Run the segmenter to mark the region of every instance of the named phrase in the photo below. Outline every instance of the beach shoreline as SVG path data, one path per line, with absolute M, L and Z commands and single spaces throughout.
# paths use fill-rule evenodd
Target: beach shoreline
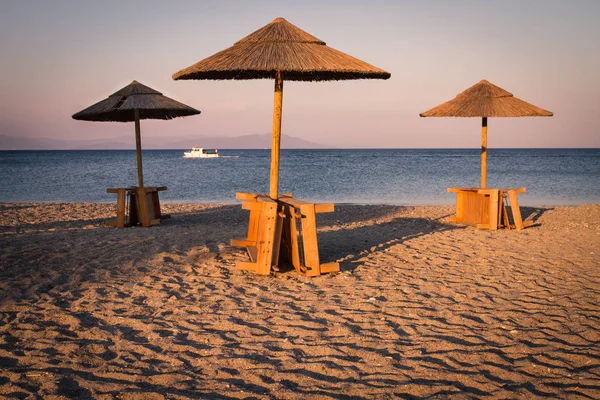
M 244 250 L 229 246 L 229 240 L 246 236 L 248 213 L 238 204 L 163 204 L 162 211 L 173 216 L 154 228 L 104 228 L 104 221 L 114 217 L 115 203 L 0 203 L 0 395 L 84 398 L 165 398 L 214 397 L 243 398 L 354 398 L 433 397 L 441 398 L 510 397 L 600 398 L 600 351 L 600 205 L 523 207 L 523 215 L 536 223 L 523 231 L 488 231 L 447 223 L 455 206 L 336 205 L 336 211 L 317 216 L 321 262 L 339 261 L 341 272 L 308 279 L 291 271 L 263 277 L 234 268 L 237 261 L 248 261 Z

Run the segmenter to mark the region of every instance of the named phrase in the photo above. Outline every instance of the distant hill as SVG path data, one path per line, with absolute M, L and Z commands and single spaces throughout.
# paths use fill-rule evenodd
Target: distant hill
M 146 137 L 142 134 L 142 149 L 188 149 L 194 146 L 206 148 L 227 149 L 262 149 L 271 147 L 271 133 L 267 134 L 255 134 L 232 137 L 201 137 L 197 136 L 183 137 Z M 90 140 L 60 140 L 48 138 L 29 138 L 0 135 L 0 150 L 91 150 L 96 149 L 100 150 L 135 149 L 135 140 L 133 134 L 127 137 Z M 329 146 L 286 135 L 282 135 L 281 148 L 300 149 L 331 148 Z

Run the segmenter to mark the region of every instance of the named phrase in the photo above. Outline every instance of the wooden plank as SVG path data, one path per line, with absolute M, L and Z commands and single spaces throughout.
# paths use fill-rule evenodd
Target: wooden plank
M 236 264 L 236 269 L 240 270 L 255 271 L 257 270 L 257 264 L 253 262 L 248 262 L 238 261 Z
M 468 199 L 468 205 L 464 223 L 475 225 L 478 229 L 490 229 L 490 191 L 481 189 L 474 192 L 465 192 L 465 195 Z
M 273 255 L 272 259 L 273 259 L 272 265 L 277 268 L 279 265 L 279 260 L 281 248 L 281 241 L 283 229 L 283 225 L 285 214 L 279 210 L 280 206 L 278 204 L 277 209 L 275 228 L 274 242 L 273 251 Z
M 290 245 L 290 258 L 293 266 L 298 273 L 302 273 L 301 267 L 301 263 L 299 239 L 297 225 L 298 220 L 296 216 L 296 211 L 294 207 L 288 206 L 286 212 L 288 224 Z
M 320 265 L 320 269 L 321 273 L 325 273 L 338 272 L 340 271 L 340 267 L 339 263 L 335 262 L 331 262 L 333 263 L 328 263 L 322 264 Z
M 115 220 L 105 221 L 105 226 L 112 227 L 117 227 L 117 221 Z
M 460 222 L 464 220 L 464 203 L 465 199 L 464 198 L 464 194 L 461 192 L 456 192 L 456 211 L 455 209 L 456 215 L 455 220 L 456 222 Z
M 152 218 L 162 220 L 161 215 L 158 191 L 155 190 L 147 194 L 151 200 L 153 217 Z
M 314 204 L 308 202 L 292 198 L 284 198 L 280 197 L 279 200 L 280 202 L 285 204 L 296 208 L 300 208 L 301 206 L 309 204 Z M 334 203 L 325 203 L 323 204 L 315 204 L 315 213 L 325 213 L 334 211 Z
M 524 229 L 522 218 L 518 201 L 517 196 L 516 190 L 508 190 L 507 192 L 509 197 L 510 205 L 516 230 L 520 230 Z
M 522 188 L 512 189 L 508 188 L 498 189 L 505 192 L 509 192 L 507 191 L 511 190 L 515 191 L 516 194 L 518 194 L 526 193 L 526 188 L 524 187 L 520 187 Z
M 143 187 L 137 189 L 136 194 L 138 217 L 141 221 L 141 225 L 144 227 L 150 227 L 150 221 L 148 217 L 148 212 L 147 201 L 144 189 Z
M 303 217 L 301 221 L 302 229 L 302 239 L 304 250 L 304 265 L 307 267 L 306 276 L 317 276 L 321 274 L 316 230 L 316 221 L 315 208 L 314 204 L 305 204 L 300 207 L 300 210 Z
M 499 196 L 499 189 L 490 189 L 489 202 L 489 229 L 494 230 L 498 230 L 498 218 Z
M 472 187 L 465 188 L 467 187 L 463 188 L 447 188 L 447 192 L 456 192 L 454 193 L 463 192 L 476 192 L 482 188 Z
M 124 188 L 119 188 L 117 194 L 117 209 L 116 226 L 120 228 L 124 228 L 125 226 L 125 198 L 126 192 Z
M 263 203 L 246 201 L 247 202 L 242 203 L 242 208 L 243 210 L 258 211 L 262 211 L 263 207 Z
M 277 202 L 268 196 L 264 194 L 257 194 L 256 197 L 256 201 L 260 202 L 275 203 Z
M 482 229 L 489 229 L 490 213 L 490 190 L 477 188 L 449 188 L 449 191 L 456 193 L 456 217 L 450 220 L 454 222 L 469 225 L 473 225 Z M 491 217 L 497 221 L 497 215 L 496 218 Z M 497 208 L 495 212 L 497 213 Z
M 252 240 L 242 239 L 231 239 L 230 241 L 230 245 L 234 247 L 241 247 L 256 246 L 257 242 Z
M 107 193 L 119 193 L 117 192 L 121 189 L 119 188 L 108 188 L 106 189 Z
M 148 220 L 150 221 L 158 219 L 160 223 L 160 218 L 155 213 L 156 207 L 154 195 L 157 192 L 147 192 L 145 196 L 146 200 L 146 208 L 148 216 Z M 152 225 L 152 223 L 149 224 Z
M 524 187 L 520 187 L 522 188 L 513 189 L 516 195 L 517 194 L 521 194 L 526 192 L 526 188 Z
M 285 197 L 283 198 L 279 198 L 280 202 L 293 207 L 298 208 L 299 208 L 304 205 L 310 204 L 312 204 L 298 199 Z
M 236 192 L 236 194 L 235 196 L 237 200 L 248 201 L 255 201 L 256 199 L 257 194 L 252 193 Z
M 481 223 L 487 221 L 487 207 L 488 201 L 484 195 L 472 190 L 467 190 L 465 191 L 457 192 L 456 219 L 459 223 L 470 225 L 476 225 Z
M 334 204 L 332 203 L 327 203 L 325 204 L 315 204 L 315 211 L 317 214 L 321 213 L 325 213 L 334 212 Z
M 269 275 L 273 261 L 273 254 L 277 214 L 277 203 L 263 203 L 263 211 L 261 212 L 259 225 L 258 240 L 257 268 L 256 273 L 263 275 Z
M 262 210 L 262 206 L 260 210 L 251 210 L 250 212 L 248 230 L 247 236 L 248 240 L 256 242 L 258 237 L 258 232 L 260 217 Z

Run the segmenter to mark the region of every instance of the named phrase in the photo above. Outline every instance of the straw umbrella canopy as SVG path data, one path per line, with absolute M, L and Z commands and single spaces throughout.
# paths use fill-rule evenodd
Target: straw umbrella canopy
M 143 189 L 143 179 L 140 128 L 140 119 L 160 119 L 167 120 L 179 117 L 200 114 L 200 111 L 165 96 L 161 93 L 134 80 L 128 85 L 101 101 L 71 116 L 76 120 L 95 121 L 135 122 L 136 148 L 138 179 L 138 187 Z
M 270 23 L 235 43 L 234 45 L 174 74 L 172 79 L 177 80 L 191 79 L 206 80 L 275 79 L 273 125 L 270 182 L 270 198 L 278 199 L 279 163 L 283 85 L 283 80 L 300 81 L 318 81 L 364 79 L 388 79 L 391 74 L 385 71 L 330 47 L 321 40 L 300 29 L 282 18 L 277 18 Z
M 545 116 L 552 116 L 553 113 L 526 102 L 515 97 L 507 91 L 485 80 L 481 81 L 464 91 L 458 94 L 455 99 L 451 100 L 429 110 L 419 114 L 422 117 L 482 117 L 481 187 L 486 188 L 487 123 L 487 117 L 522 117 Z

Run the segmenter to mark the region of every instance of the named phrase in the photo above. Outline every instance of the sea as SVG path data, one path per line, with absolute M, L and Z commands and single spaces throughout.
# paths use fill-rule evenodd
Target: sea
M 446 192 L 448 187 L 478 187 L 480 183 L 480 149 L 332 149 L 312 150 L 283 149 L 280 158 L 280 193 L 292 193 L 295 197 L 306 201 L 361 204 L 434 205 L 454 204 L 455 194 Z M 0 202 L 115 202 L 115 196 L 106 192 L 106 188 L 137 186 L 136 155 L 134 150 L 71 150 L 67 151 L 0 151 Z M 573 205 L 600 203 L 600 149 L 488 149 L 487 187 L 510 188 L 526 187 L 527 192 L 519 197 L 520 204 L 530 206 Z M 168 190 L 160 193 L 162 203 L 217 203 L 236 204 L 235 192 L 269 193 L 270 150 L 220 150 L 221 158 L 209 159 L 184 159 L 183 150 L 143 150 L 144 186 L 167 186 Z

